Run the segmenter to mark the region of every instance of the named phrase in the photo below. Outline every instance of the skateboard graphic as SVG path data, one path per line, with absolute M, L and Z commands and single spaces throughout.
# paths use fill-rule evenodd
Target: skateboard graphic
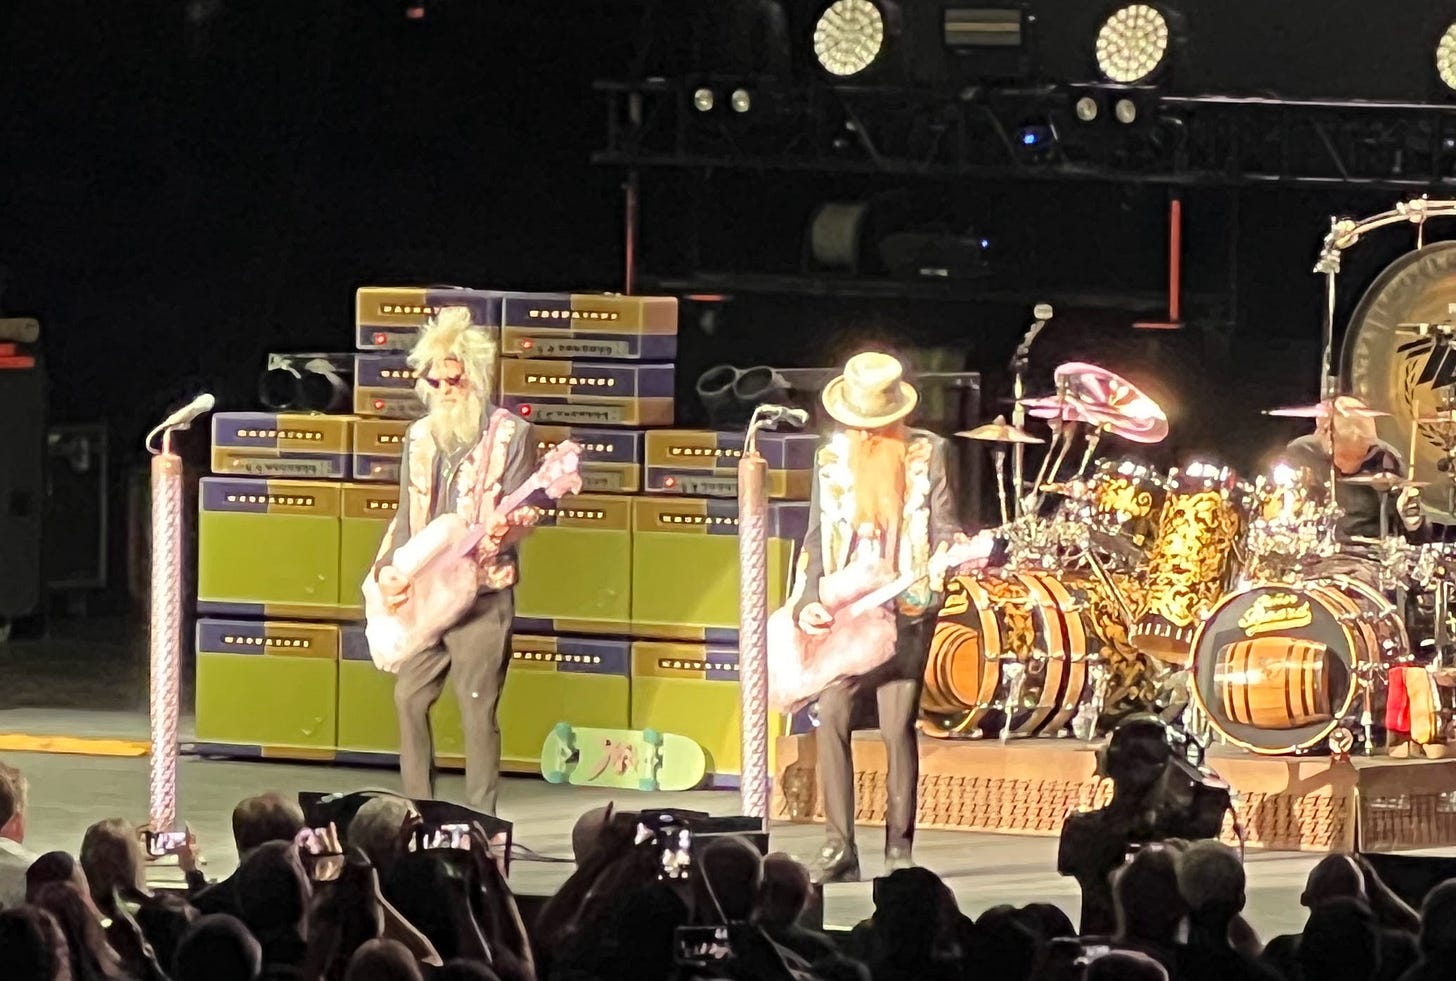
M 541 754 L 541 771 L 547 782 L 648 791 L 682 791 L 694 789 L 704 780 L 707 770 L 707 757 L 701 746 L 686 737 L 649 729 L 639 731 L 620 729 L 579 728 L 561 721 L 546 737 Z

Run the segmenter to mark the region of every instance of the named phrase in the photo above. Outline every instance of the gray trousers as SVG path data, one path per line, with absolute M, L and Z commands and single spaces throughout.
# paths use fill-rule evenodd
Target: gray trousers
M 512 589 L 482 594 L 460 622 L 445 632 L 439 645 L 407 661 L 398 674 L 395 687 L 395 701 L 399 719 L 401 776 L 406 796 L 415 799 L 434 799 L 434 753 L 429 711 L 443 691 L 447 672 L 453 681 L 462 719 L 466 765 L 466 804 L 472 809 L 495 816 L 499 780 L 501 741 L 497 710 L 509 662 L 514 603 Z
M 897 616 L 896 652 L 890 662 L 867 675 L 831 686 L 818 697 L 818 759 L 829 845 L 854 847 L 855 785 L 851 748 L 851 734 L 859 717 L 870 707 L 862 703 L 873 697 L 880 733 L 887 750 L 886 849 L 910 849 L 914 837 L 918 792 L 918 747 L 916 726 L 925 666 L 937 619 L 934 613 L 915 619 Z

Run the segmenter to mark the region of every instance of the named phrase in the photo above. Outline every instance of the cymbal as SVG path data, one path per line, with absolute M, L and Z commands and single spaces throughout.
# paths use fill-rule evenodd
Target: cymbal
M 1084 362 L 1067 362 L 1055 368 L 1054 375 L 1059 390 L 1081 403 L 1091 422 L 1105 428 L 1109 433 L 1137 443 L 1148 444 L 1158 443 L 1167 437 L 1169 429 L 1166 414 L 1156 402 L 1123 377 L 1098 365 Z
M 1043 444 L 1045 440 L 1034 436 L 1015 426 L 1008 424 L 1003 416 L 997 416 L 994 421 L 971 430 L 956 433 L 957 436 L 975 440 L 1001 443 L 1024 444 Z
M 1425 416 L 1419 417 L 1414 420 L 1415 424 L 1440 425 L 1456 425 L 1456 410 L 1445 410 L 1433 416 Z
M 1294 406 L 1265 410 L 1264 414 L 1275 417 L 1316 419 L 1327 418 L 1333 415 L 1333 403 L 1326 401 L 1312 405 Z M 1357 408 L 1344 411 L 1344 415 L 1368 418 L 1384 417 L 1389 416 L 1389 412 L 1368 408 Z
M 1430 487 L 1430 481 L 1417 481 L 1407 480 L 1396 474 L 1386 473 L 1359 474 L 1347 477 L 1337 477 L 1338 482 L 1353 486 L 1365 486 L 1384 492 L 1397 489 Z

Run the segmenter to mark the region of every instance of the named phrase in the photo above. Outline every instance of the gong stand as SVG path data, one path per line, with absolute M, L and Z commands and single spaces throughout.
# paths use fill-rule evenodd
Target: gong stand
M 1371 232 L 1391 225 L 1410 224 L 1416 227 L 1416 249 L 1425 246 L 1424 228 L 1427 221 L 1440 218 L 1456 218 L 1456 200 L 1431 200 L 1427 195 L 1416 199 L 1398 203 L 1393 209 L 1364 219 L 1332 218 L 1330 231 L 1323 240 L 1314 272 L 1325 276 L 1326 287 L 1320 384 L 1320 401 L 1332 400 L 1337 395 L 1338 379 L 1333 372 L 1333 355 L 1337 284 L 1344 253 Z M 1330 470 L 1330 491 L 1333 499 L 1336 475 L 1332 451 Z M 1416 479 L 1414 453 L 1407 465 L 1407 479 Z M 1412 420 L 1412 444 L 1418 426 Z M 1333 419 L 1331 419 L 1331 439 L 1333 443 Z
M 1456 218 L 1456 201 L 1433 201 L 1424 196 L 1397 205 L 1394 209 L 1359 221 L 1346 218 L 1331 218 L 1331 231 L 1324 238 L 1314 272 L 1326 276 L 1326 302 L 1323 329 L 1323 344 L 1320 389 L 1322 400 L 1332 398 L 1336 393 L 1337 378 L 1332 374 L 1336 294 L 1336 287 L 1343 253 L 1371 232 L 1387 226 L 1408 223 L 1416 226 L 1418 249 L 1424 246 L 1424 225 L 1429 220 L 1437 218 Z

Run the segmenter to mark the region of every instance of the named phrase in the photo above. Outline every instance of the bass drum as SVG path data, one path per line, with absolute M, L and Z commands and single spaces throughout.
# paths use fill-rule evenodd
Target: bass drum
M 1366 708 L 1360 676 L 1374 680 L 1378 666 L 1409 657 L 1410 648 L 1404 625 L 1395 606 L 1377 590 L 1355 579 L 1333 577 L 1296 586 L 1256 585 L 1229 595 L 1219 602 L 1194 636 L 1194 697 L 1214 729 L 1235 745 L 1260 755 L 1298 754 L 1323 749 L 1330 735 L 1343 724 L 1356 723 Z M 1383 719 L 1384 685 L 1377 682 L 1369 689 L 1369 708 L 1377 723 Z
M 1000 733 L 1009 711 L 1011 732 L 1019 736 L 1057 733 L 1066 728 L 1089 695 L 1090 661 L 1105 647 L 1088 613 L 1087 582 L 1069 581 L 1041 572 L 1021 572 L 998 577 L 958 577 L 949 581 L 925 671 L 921 708 L 925 733 L 946 739 Z M 1016 692 L 1017 679 L 1013 664 L 1020 667 L 1020 694 Z

